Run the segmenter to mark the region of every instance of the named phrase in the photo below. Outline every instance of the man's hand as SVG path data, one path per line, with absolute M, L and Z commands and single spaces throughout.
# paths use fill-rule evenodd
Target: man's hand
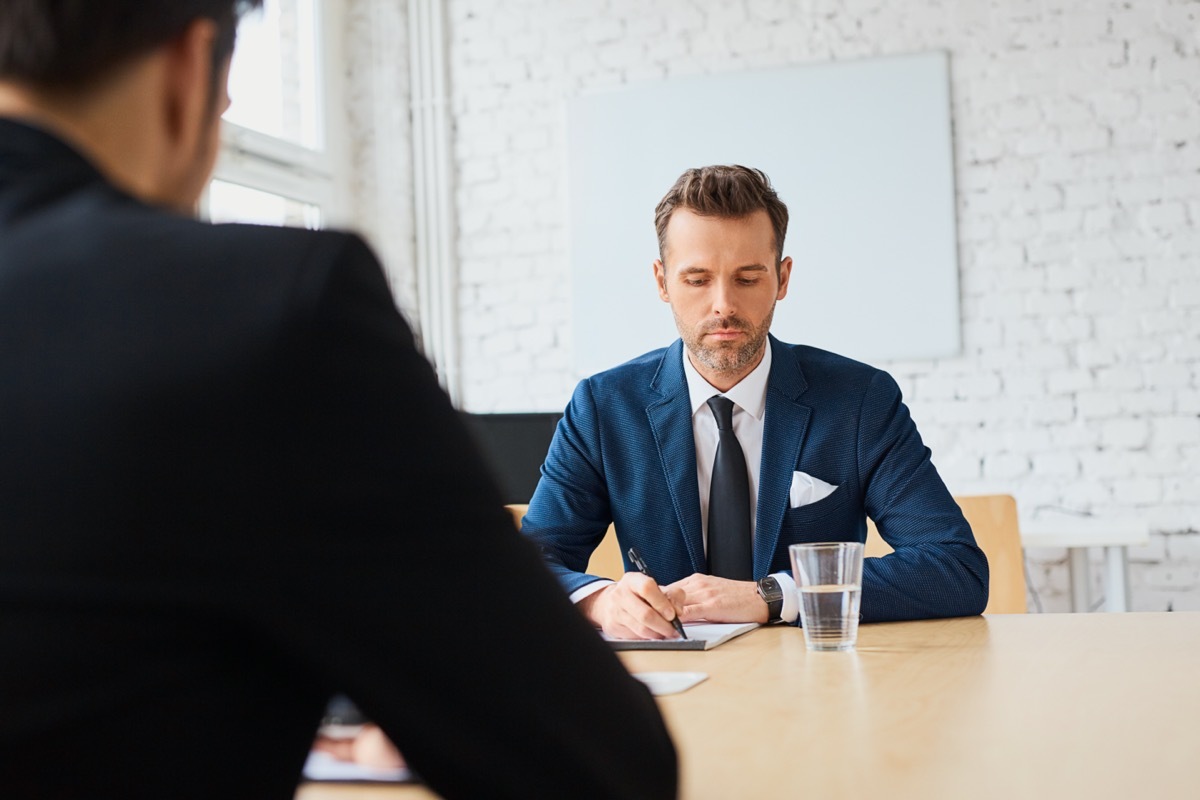
M 319 733 L 311 749 L 332 755 L 336 759 L 378 769 L 398 768 L 406 766 L 403 757 L 379 727 L 368 722 L 354 737 L 344 738 L 333 738 Z
M 663 590 L 649 577 L 637 572 L 626 572 L 620 581 L 580 600 L 576 605 L 584 615 L 611 637 L 635 639 L 676 639 L 678 635 L 671 623 L 683 607 L 686 598 L 682 590 Z
M 668 596 L 679 591 L 686 599 L 682 609 L 681 618 L 683 622 L 705 621 L 712 622 L 751 622 L 766 623 L 769 618 L 769 608 L 757 591 L 757 584 L 753 581 L 736 581 L 703 574 L 694 574 L 664 588 Z

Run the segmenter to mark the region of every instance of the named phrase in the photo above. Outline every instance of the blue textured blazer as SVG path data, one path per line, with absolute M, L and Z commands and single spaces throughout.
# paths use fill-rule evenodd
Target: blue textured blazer
M 822 541 L 865 541 L 868 515 L 895 553 L 865 560 L 861 609 L 863 622 L 981 614 L 988 598 L 988 565 L 965 519 L 936 471 L 892 377 L 876 368 L 812 347 L 785 344 L 771 337 L 772 362 L 768 379 L 754 551 L 754 578 L 790 569 L 788 545 Z M 612 521 L 623 553 L 635 545 L 661 585 L 706 571 L 690 402 L 682 361 L 682 340 L 580 382 L 560 422 L 521 530 L 541 546 L 547 562 L 569 593 L 599 578 L 583 571 Z M 809 505 L 789 509 L 790 484 L 796 470 L 838 486 L 829 497 Z

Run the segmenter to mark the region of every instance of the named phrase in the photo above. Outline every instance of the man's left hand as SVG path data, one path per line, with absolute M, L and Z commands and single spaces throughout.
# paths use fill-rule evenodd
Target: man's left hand
M 684 592 L 686 599 L 680 617 L 682 622 L 706 621 L 711 622 L 751 622 L 766 623 L 769 618 L 769 609 L 758 593 L 756 581 L 737 581 L 696 573 L 663 588 L 667 591 L 677 588 Z

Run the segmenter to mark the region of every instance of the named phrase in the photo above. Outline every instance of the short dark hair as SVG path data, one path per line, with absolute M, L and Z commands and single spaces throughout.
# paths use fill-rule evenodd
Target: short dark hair
M 676 208 L 685 208 L 698 215 L 728 218 L 741 218 L 760 210 L 766 211 L 774 232 L 777 270 L 781 263 L 783 247 L 788 223 L 788 208 L 779 198 L 766 175 L 760 170 L 739 165 L 719 165 L 687 169 L 657 205 L 655 219 L 660 258 L 664 257 L 668 222 Z
M 232 55 L 238 19 L 246 12 L 262 5 L 263 0 L 1 0 L 0 5 L 0 80 L 18 81 L 42 90 L 68 91 L 85 89 L 106 77 L 113 70 L 180 35 L 195 19 L 212 19 L 218 28 L 213 54 L 213 85 L 225 62 Z

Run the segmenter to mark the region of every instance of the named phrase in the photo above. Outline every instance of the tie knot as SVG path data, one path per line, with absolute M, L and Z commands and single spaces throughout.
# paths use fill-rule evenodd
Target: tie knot
M 719 395 L 715 395 L 706 402 L 715 417 L 718 429 L 724 431 L 733 431 L 732 418 L 734 403 L 726 397 Z

